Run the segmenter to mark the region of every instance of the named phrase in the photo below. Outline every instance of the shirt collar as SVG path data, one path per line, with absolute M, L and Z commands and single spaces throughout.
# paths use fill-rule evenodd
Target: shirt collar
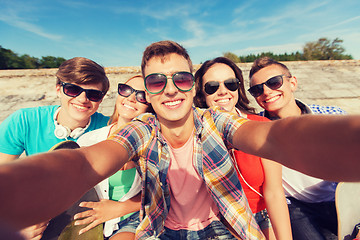
M 313 112 L 308 105 L 307 105 L 301 101 L 297 99 L 295 99 L 295 101 L 298 107 L 300 108 L 302 116 L 304 114 L 313 114 Z M 281 118 L 277 116 L 274 117 L 270 116 L 268 111 L 265 110 L 264 112 L 264 116 L 269 119 L 272 120 L 277 120 Z

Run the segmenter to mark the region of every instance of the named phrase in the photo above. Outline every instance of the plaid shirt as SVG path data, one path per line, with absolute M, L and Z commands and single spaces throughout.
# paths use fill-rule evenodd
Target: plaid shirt
M 221 214 L 238 233 L 242 239 L 263 239 L 263 235 L 256 222 L 249 207 L 228 152 L 232 147 L 232 139 L 236 129 L 242 125 L 246 120 L 234 114 L 222 111 L 218 108 L 208 110 L 193 108 L 194 120 L 196 131 L 194 135 L 194 167 L 198 173 L 204 180 L 212 198 L 216 203 Z M 156 239 L 164 230 L 164 225 L 170 206 L 170 191 L 167 179 L 167 174 L 170 161 L 169 147 L 160 132 L 160 125 L 155 115 L 147 113 L 140 116 L 134 121 L 130 123 L 118 133 L 109 138 L 122 144 L 128 151 L 131 160 L 138 160 L 143 179 L 142 185 L 141 222 L 137 229 L 136 239 Z

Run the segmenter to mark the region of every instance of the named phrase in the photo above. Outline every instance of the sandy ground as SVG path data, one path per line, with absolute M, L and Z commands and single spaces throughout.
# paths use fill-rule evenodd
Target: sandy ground
M 349 60 L 347 61 L 320 61 L 298 62 L 287 62 L 285 63 L 289 68 L 293 75 L 297 77 L 299 85 L 295 95 L 298 98 L 308 103 L 314 103 L 322 105 L 335 105 L 342 108 L 351 114 L 360 114 L 360 60 Z M 1 112 L 0 117 L 0 123 L 10 114 L 18 109 L 26 107 L 33 107 L 42 105 L 59 104 L 55 89 L 55 74 L 58 69 L 43 69 L 41 70 L 0 70 L 0 108 Z M 132 76 L 140 73 L 140 67 L 111 67 L 113 68 L 105 68 L 110 81 L 110 89 L 100 106 L 99 111 L 106 115 L 110 115 L 112 113 L 115 100 L 117 93 L 117 83 L 125 81 Z M 245 81 L 245 87 L 248 88 L 248 73 L 252 63 L 243 63 L 238 65 L 242 69 Z M 249 94 L 249 98 L 253 106 L 259 109 L 253 98 Z M 195 65 L 196 70 L 200 65 Z

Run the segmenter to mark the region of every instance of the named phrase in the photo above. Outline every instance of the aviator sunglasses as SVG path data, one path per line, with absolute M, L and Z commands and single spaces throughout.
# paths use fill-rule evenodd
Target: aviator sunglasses
M 118 86 L 118 94 L 124 97 L 129 97 L 134 91 L 135 93 L 135 97 L 138 102 L 145 104 L 147 103 L 145 96 L 145 91 L 139 90 L 137 90 L 126 84 L 119 83 Z
M 64 94 L 70 97 L 76 97 L 80 95 L 81 93 L 85 91 L 86 96 L 90 101 L 97 102 L 101 101 L 105 94 L 105 93 L 99 90 L 89 89 L 85 89 L 77 85 L 72 84 L 70 83 L 60 82 L 60 84 L 63 88 L 63 90 Z
M 157 94 L 163 91 L 165 88 L 167 84 L 167 77 L 165 74 L 159 73 L 153 73 L 145 77 L 145 87 L 148 92 L 152 94 Z M 177 72 L 172 75 L 172 80 L 177 89 L 184 92 L 190 91 L 193 88 L 194 84 L 194 76 L 189 72 Z
M 220 82 L 216 81 L 208 81 L 204 86 L 204 90 L 208 95 L 212 95 L 213 94 L 218 90 L 220 86 Z M 239 80 L 236 78 L 231 78 L 233 79 L 228 79 L 224 81 L 224 84 L 227 89 L 231 91 L 236 91 L 239 87 Z
M 255 85 L 249 88 L 248 90 L 251 95 L 256 98 L 263 94 L 264 90 L 264 86 L 262 85 L 266 85 L 269 88 L 273 90 L 279 89 L 283 84 L 283 76 L 287 76 L 285 75 L 277 75 L 279 76 L 275 76 L 260 84 Z

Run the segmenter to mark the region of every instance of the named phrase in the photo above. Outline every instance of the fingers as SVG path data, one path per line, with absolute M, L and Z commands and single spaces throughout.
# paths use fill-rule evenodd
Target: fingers
M 97 207 L 95 206 L 99 203 L 97 202 L 82 202 L 78 205 L 81 207 L 92 208 Z
M 95 221 L 91 223 L 87 226 L 79 231 L 79 235 L 84 233 L 97 226 L 99 223 L 95 223 L 97 222 Z
M 82 218 L 86 218 L 91 216 L 95 213 L 94 212 L 93 210 L 89 210 L 87 211 L 81 212 L 74 215 L 74 220 L 80 219 Z
M 46 228 L 48 224 L 48 221 L 46 221 L 41 223 L 25 228 L 20 231 L 23 236 L 27 238 L 26 239 L 36 240 L 41 239 L 42 235 Z
M 91 217 L 87 217 L 82 219 L 76 220 L 74 224 L 77 225 L 85 225 L 91 223 L 96 220 L 93 216 L 89 216 Z

